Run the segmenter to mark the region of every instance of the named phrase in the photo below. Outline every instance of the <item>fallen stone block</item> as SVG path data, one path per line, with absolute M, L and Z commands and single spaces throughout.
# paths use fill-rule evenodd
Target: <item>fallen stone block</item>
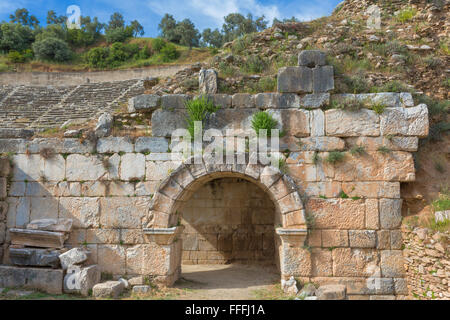
M 153 111 L 159 107 L 161 102 L 161 100 L 160 96 L 153 94 L 144 94 L 129 99 L 128 104 L 128 111 L 129 113 L 140 112 L 149 112 Z
M 59 232 L 70 232 L 72 228 L 73 219 L 66 219 L 62 218 L 60 219 L 43 219 L 35 220 L 31 221 L 27 226 L 27 229 L 36 230 L 48 231 Z
M 346 297 L 346 287 L 343 285 L 323 285 L 316 290 L 316 295 L 318 300 L 344 300 Z
M 116 281 L 106 281 L 108 282 L 96 284 L 93 288 L 93 296 L 96 297 L 109 297 L 118 298 L 121 293 L 123 292 L 124 288 L 124 286 L 122 282 Z
M 80 264 L 84 262 L 88 259 L 88 256 L 84 249 L 78 248 L 74 248 L 60 255 L 59 257 L 61 264 L 61 265 L 64 270 L 69 268 L 70 266 Z
M 0 266 L 0 287 L 22 287 L 26 289 L 31 289 L 40 290 L 52 294 L 61 294 L 63 286 L 63 270 L 59 270 L 43 268 L 29 268 L 9 266 Z
M 88 267 L 82 268 L 78 266 L 72 266 L 67 270 L 67 274 L 64 278 L 64 292 L 71 293 L 79 293 L 84 296 L 88 296 L 91 290 L 96 284 L 100 282 L 101 274 L 96 264 Z
M 55 232 L 36 230 L 20 229 L 12 228 L 10 230 L 11 244 L 16 245 L 20 245 L 33 247 L 52 248 L 63 248 L 65 239 L 66 237 L 64 233 L 60 232 Z
M 132 290 L 133 294 L 145 294 L 149 292 L 150 290 L 150 286 L 146 285 L 136 285 L 138 286 L 134 286 Z
M 62 253 L 58 250 L 39 249 L 33 248 L 15 248 L 9 247 L 9 257 L 12 264 L 20 266 L 25 266 L 48 267 L 57 268 L 60 266 L 59 255 Z
M 285 293 L 291 295 L 297 295 L 298 292 L 297 283 L 293 276 L 291 276 L 289 280 L 282 280 L 281 282 L 281 286 L 284 292 Z
M 131 278 L 128 280 L 128 282 L 130 286 L 134 286 L 143 285 L 144 283 L 144 277 L 142 276 L 139 276 Z
M 99 118 L 96 127 L 94 131 L 95 132 L 95 136 L 99 138 L 105 137 L 110 135 L 112 131 L 113 122 L 114 120 L 112 115 L 111 114 L 104 112 Z
M 199 89 L 200 93 L 205 94 L 214 94 L 217 92 L 218 86 L 217 78 L 218 78 L 217 72 L 213 69 L 201 69 L 199 73 Z

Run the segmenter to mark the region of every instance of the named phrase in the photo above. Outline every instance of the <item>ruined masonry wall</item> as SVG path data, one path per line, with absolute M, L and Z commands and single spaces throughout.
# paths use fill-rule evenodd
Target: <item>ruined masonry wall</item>
M 6 201 L 7 195 L 7 187 L 8 177 L 10 173 L 10 163 L 8 157 L 0 157 L 0 261 L 2 261 L 4 253 L 3 246 L 6 239 L 6 226 L 7 212 L 8 206 Z

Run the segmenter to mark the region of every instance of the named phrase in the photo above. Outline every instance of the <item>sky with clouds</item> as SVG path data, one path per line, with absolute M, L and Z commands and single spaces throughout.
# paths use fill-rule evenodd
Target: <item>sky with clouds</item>
M 41 24 L 45 24 L 47 10 L 54 10 L 59 15 L 65 15 L 68 5 L 79 5 L 82 15 L 96 16 L 103 22 L 107 22 L 113 12 L 121 12 L 127 21 L 138 20 L 144 27 L 146 36 L 153 37 L 158 35 L 157 25 L 165 13 L 171 13 L 178 21 L 189 17 L 200 31 L 206 28 L 221 28 L 223 21 L 223 17 L 230 13 L 238 12 L 244 14 L 251 13 L 255 16 L 265 15 L 266 19 L 272 22 L 273 18 L 289 18 L 294 16 L 303 21 L 329 15 L 341 0 L 210 0 L 89 0 L 51 0 L 47 1 L 39 0 L 0 0 L 0 21 L 9 21 L 9 14 L 14 12 L 18 8 L 26 8 L 40 20 Z

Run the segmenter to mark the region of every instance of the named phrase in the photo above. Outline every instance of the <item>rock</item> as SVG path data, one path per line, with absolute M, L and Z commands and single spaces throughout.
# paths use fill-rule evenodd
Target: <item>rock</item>
M 213 94 L 217 93 L 217 72 L 213 69 L 201 69 L 199 75 L 199 89 L 200 93 L 205 94 Z
M 123 292 L 124 288 L 124 286 L 122 282 L 116 281 L 106 281 L 108 282 L 96 284 L 93 288 L 93 296 L 96 297 L 109 297 L 118 298 L 121 293 Z
M 445 222 L 446 220 L 450 220 L 450 210 L 445 210 L 447 211 L 441 211 L 435 212 L 435 219 L 436 223 L 441 222 Z
M 36 230 L 50 231 L 59 232 L 70 232 L 72 228 L 72 226 L 73 220 L 71 219 L 59 218 L 61 219 L 40 219 L 31 221 L 27 226 L 27 229 Z
M 95 134 L 97 138 L 105 137 L 111 134 L 112 130 L 113 122 L 113 116 L 110 114 L 105 112 L 99 117 L 95 130 Z
M 17 290 L 9 290 L 6 294 L 7 296 L 22 297 L 28 296 L 34 293 L 33 291 Z
M 298 292 L 297 283 L 293 276 L 291 276 L 289 280 L 282 280 L 281 283 L 282 291 L 283 289 L 284 293 L 291 295 L 297 295 Z
M 185 109 L 185 105 L 186 101 L 190 100 L 192 98 L 188 95 L 184 94 L 171 94 L 169 95 L 163 95 L 161 98 L 161 107 L 165 110 L 181 109 Z
M 232 107 L 235 108 L 254 108 L 255 106 L 255 96 L 250 94 L 244 93 L 237 93 L 232 96 Z
M 300 104 L 300 100 L 298 95 L 290 93 L 260 93 L 255 95 L 255 104 L 257 108 L 264 109 L 274 109 L 299 108 Z
M 78 137 L 80 136 L 82 131 L 79 129 L 76 129 L 72 130 L 68 130 L 64 132 L 64 137 L 69 138 L 73 138 Z
M 139 276 L 131 278 L 128 280 L 128 282 L 130 286 L 134 286 L 143 285 L 144 283 L 144 277 L 142 276 Z
M 318 300 L 344 300 L 346 296 L 346 287 L 343 285 L 337 285 L 333 284 L 331 285 L 324 285 L 320 287 L 316 290 L 316 295 Z
M 62 268 L 65 270 L 74 265 L 80 264 L 84 262 L 88 259 L 88 256 L 84 250 L 80 248 L 74 248 L 60 255 L 59 257 L 61 264 Z
M 143 84 L 145 89 L 150 89 L 157 84 L 158 84 L 159 80 L 157 77 L 147 77 L 147 78 L 143 80 Z
M 368 39 L 370 43 L 371 42 L 376 42 L 380 41 L 380 38 L 378 36 L 374 35 L 370 35 Z
M 283 39 L 285 38 L 284 35 L 278 32 L 277 32 L 272 36 L 276 39 Z
M 32 247 L 55 248 L 62 248 L 64 245 L 65 236 L 64 233 L 58 232 L 53 232 L 37 230 L 18 229 L 12 228 L 8 231 L 10 231 L 11 240 L 11 244 L 28 246 Z
M 38 290 L 52 294 L 61 294 L 63 286 L 63 270 L 59 270 L 43 268 L 17 267 L 11 266 L 0 266 L 0 287 L 22 287 L 28 289 L 33 289 Z
M 129 283 L 126 279 L 122 278 L 121 277 L 118 281 L 123 283 L 125 289 L 128 289 L 129 287 Z
M 79 293 L 85 296 L 89 296 L 91 290 L 96 284 L 100 282 L 101 276 L 100 272 L 96 264 L 88 267 L 82 268 L 78 266 L 72 266 L 68 268 L 66 275 L 64 278 L 64 292 L 69 293 Z
M 153 111 L 159 107 L 161 102 L 161 99 L 159 95 L 151 94 L 144 94 L 129 99 L 128 104 L 128 111 L 129 113 L 140 112 L 149 112 Z
M 426 239 L 426 238 L 428 234 L 428 230 L 425 228 L 417 228 L 415 231 L 415 232 L 420 240 L 422 240 Z
M 15 248 L 9 247 L 9 257 L 12 264 L 20 266 L 26 266 L 47 267 L 58 268 L 60 265 L 59 256 L 61 252 L 58 250 L 52 250 L 32 248 Z
M 311 68 L 319 66 L 323 66 L 326 65 L 326 55 L 323 51 L 317 50 L 305 50 L 301 52 L 300 51 L 298 58 L 298 65 L 301 66 L 305 66 Z M 305 39 L 302 40 L 305 41 Z
M 305 284 L 298 294 L 300 296 L 305 298 L 308 297 L 314 296 L 316 291 L 316 287 L 312 283 L 309 283 Z
M 380 129 L 382 135 L 394 135 L 413 136 L 424 137 L 428 136 L 429 128 L 428 107 L 424 104 L 417 105 L 419 106 L 408 108 L 387 108 L 380 116 Z
M 285 93 L 304 93 L 313 91 L 313 70 L 307 67 L 302 66 L 298 67 L 284 67 L 279 69 L 278 73 L 278 77 L 277 84 L 278 92 Z
M 151 288 L 150 286 L 146 285 L 136 285 L 138 286 L 134 286 L 132 290 L 133 294 L 145 294 L 149 292 Z

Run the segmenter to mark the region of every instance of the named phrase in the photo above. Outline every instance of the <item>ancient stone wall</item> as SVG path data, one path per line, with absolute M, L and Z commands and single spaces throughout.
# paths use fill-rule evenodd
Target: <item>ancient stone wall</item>
M 6 157 L 0 157 L 0 261 L 4 260 L 3 259 L 4 251 L 3 246 L 6 239 L 6 224 L 8 205 L 6 201 L 7 195 L 7 189 L 8 179 L 10 172 L 10 160 Z
M 405 265 L 408 283 L 409 294 L 409 298 L 413 299 L 428 300 L 450 300 L 450 260 L 448 248 L 448 244 L 450 240 L 450 234 L 436 231 L 424 228 L 412 227 L 406 225 L 402 227 L 403 234 Z
M 275 206 L 263 191 L 253 183 L 240 179 L 224 178 L 211 181 L 196 191 L 184 207 L 180 208 L 181 216 L 181 224 L 185 226 L 182 237 L 183 249 L 182 264 L 223 264 L 233 262 L 267 264 L 274 264 L 275 254 L 274 228 L 275 218 Z

